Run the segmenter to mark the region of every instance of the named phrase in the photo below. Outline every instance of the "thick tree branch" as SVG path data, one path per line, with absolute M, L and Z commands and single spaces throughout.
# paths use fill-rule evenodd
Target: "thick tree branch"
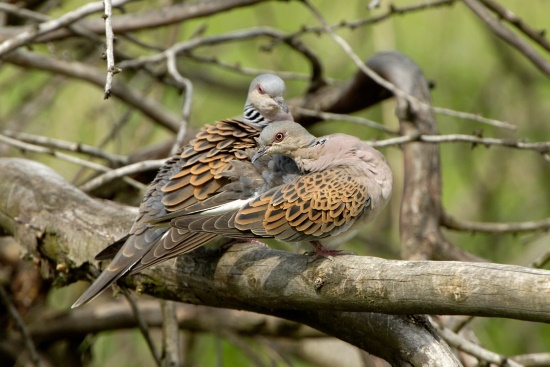
M 310 264 L 304 256 L 245 245 L 240 245 L 224 254 L 200 251 L 179 259 L 177 269 L 169 261 L 138 276 L 124 279 L 126 284 L 137 285 L 142 291 L 158 297 L 220 307 L 239 308 L 283 317 L 304 323 L 358 346 L 389 361 L 398 366 L 410 364 L 420 366 L 428 353 L 433 361 L 447 361 L 442 365 L 457 366 L 455 359 L 433 330 L 422 322 L 423 318 L 375 313 L 338 311 L 386 310 L 387 305 L 398 313 L 433 309 L 433 300 L 413 303 L 402 310 L 403 298 L 408 296 L 392 290 L 399 283 L 388 279 L 389 283 L 384 285 L 384 273 L 394 271 L 400 272 L 407 267 L 405 263 L 358 257 L 342 257 L 334 262 L 321 262 Z M 51 170 L 37 163 L 20 159 L 0 159 L 0 173 L 5 179 L 0 182 L 0 226 L 12 233 L 41 262 L 43 271 L 61 280 L 84 276 L 89 260 L 108 243 L 119 237 L 130 225 L 133 214 L 112 203 L 92 199 L 64 181 Z M 346 275 L 362 273 L 362 280 L 356 287 L 349 281 L 338 282 L 340 270 L 345 270 Z M 440 295 L 448 308 L 456 295 L 451 291 Z M 544 318 L 544 312 L 535 313 L 524 309 L 522 318 Z M 420 264 L 418 271 L 431 271 L 430 263 Z M 375 303 L 364 302 L 372 296 Z M 376 285 L 362 289 L 366 283 Z M 334 292 L 350 292 L 345 296 Z M 376 273 L 381 276 L 377 282 Z M 540 274 L 528 274 L 535 277 Z
M 201 302 L 215 302 L 222 293 L 225 297 L 225 304 L 233 308 L 244 307 L 249 299 L 255 299 L 254 304 L 260 308 L 318 309 L 327 310 L 388 312 L 400 314 L 462 314 L 482 316 L 494 316 L 550 322 L 550 302 L 547 296 L 550 288 L 548 271 L 505 265 L 478 263 L 408 261 L 392 261 L 368 257 L 339 257 L 333 262 L 326 261 L 309 264 L 306 257 L 283 252 L 266 250 L 249 245 L 233 247 L 222 256 L 208 254 L 203 261 L 196 257 L 180 261 L 176 272 L 171 268 L 163 268 L 149 278 L 138 278 L 138 282 L 145 281 L 140 286 L 147 289 L 145 284 L 156 278 L 171 290 L 175 299 L 193 302 L 198 297 Z M 196 292 L 195 287 L 213 280 L 213 286 Z M 212 267 L 210 255 L 214 257 L 217 266 Z M 202 274 L 205 279 L 197 280 L 197 273 Z
M 435 144 L 414 142 L 403 146 L 404 162 L 404 190 L 400 218 L 400 228 L 402 247 L 402 257 L 406 259 L 422 259 L 476 261 L 481 259 L 462 250 L 448 241 L 441 231 L 440 224 L 441 202 L 441 172 L 438 146 Z M 438 131 L 432 109 L 427 81 L 416 64 L 401 54 L 395 52 L 379 53 L 370 59 L 367 64 L 375 72 L 406 94 L 397 98 L 396 113 L 400 122 L 400 132 L 405 140 L 426 135 L 437 135 Z
M 250 310 L 297 321 L 345 340 L 398 366 L 459 366 L 440 333 L 422 316 L 406 315 L 412 313 L 433 313 L 471 315 L 461 317 L 492 316 L 550 322 L 548 271 L 476 262 L 389 261 L 375 258 L 352 256 L 338 257 L 334 262 L 322 261 L 307 264 L 305 256 L 242 244 L 223 252 L 202 249 L 120 281 L 126 285 L 160 298 L 213 306 Z M 433 113 L 450 111 L 431 107 L 427 84 L 416 64 L 396 53 L 385 53 L 374 56 L 364 65 L 357 51 L 333 30 L 345 28 L 345 32 L 403 13 L 441 5 L 452 5 L 454 0 L 437 0 L 402 8 L 391 6 L 379 16 L 329 25 L 318 12 L 324 27 L 304 26 L 296 33 L 263 27 L 206 37 L 198 33 L 169 49 L 139 41 L 132 32 L 166 25 L 261 3 L 266 0 L 205 0 L 198 2 L 177 4 L 125 15 L 115 15 L 106 27 L 108 40 L 113 41 L 113 32 L 133 42 L 147 54 L 160 54 L 135 60 L 110 43 L 107 48 L 109 78 L 117 70 L 113 59 L 124 60 L 127 66 L 145 61 L 136 72 L 144 72 L 163 85 L 182 89 L 181 77 L 176 69 L 176 50 L 182 58 L 203 57 L 190 54 L 196 47 L 261 35 L 274 40 L 268 48 L 285 42 L 308 59 L 312 69 L 309 74 L 286 73 L 311 80 L 305 95 L 290 101 L 296 120 L 306 124 L 360 110 L 395 95 L 400 128 L 398 132 L 357 117 L 347 118 L 400 137 L 377 142 L 378 146 L 396 144 L 403 147 L 405 170 L 401 217 L 403 256 L 409 260 L 480 260 L 448 241 L 440 230 L 446 224 L 441 202 L 441 181 L 439 143 L 461 141 L 473 145 L 494 145 L 535 150 L 550 162 L 549 143 L 487 138 L 475 135 L 438 135 Z M 0 159 L 0 234 L 12 233 L 26 248 L 43 278 L 61 285 L 98 275 L 98 265 L 90 260 L 93 255 L 126 232 L 136 213 L 131 209 L 92 199 L 81 192 L 138 169 L 138 165 L 131 165 L 105 174 L 77 189 L 41 165 L 23 160 Z M 104 73 L 81 62 L 59 61 L 50 55 L 23 51 L 23 47 L 45 42 L 57 52 L 66 46 L 52 41 L 78 36 L 91 40 L 95 47 L 103 43 L 104 22 L 99 17 L 86 19 L 98 2 L 56 18 L 6 5 L 11 14 L 6 24 L 28 24 L 23 27 L 0 27 L 0 61 L 59 74 L 62 78 L 81 79 L 110 91 L 110 79 L 104 84 Z M 466 4 L 500 36 L 524 53 L 541 69 L 547 70 L 548 63 L 524 43 L 526 35 L 548 50 L 544 32 L 539 33 L 492 0 L 463 0 Z M 330 34 L 359 68 L 359 72 L 347 83 L 326 83 L 320 58 L 302 43 L 304 33 Z M 113 95 L 174 132 L 178 129 L 180 119 L 118 78 Z M 79 331 L 73 317 L 85 323 L 94 310 L 83 308 L 71 312 L 58 320 L 64 322 L 65 330 L 58 329 L 60 339 L 66 329 L 75 328 L 69 345 L 76 346 L 97 323 Z M 548 228 L 547 221 L 481 225 L 484 229 L 500 232 L 512 229 Z M 200 70 L 192 79 L 206 81 L 227 93 L 240 88 Z M 0 355 L 6 347 L 15 353 L 23 349 L 23 339 L 15 330 L 0 345 Z M 497 355 L 483 356 L 486 351 L 468 344 L 469 354 L 505 365 L 507 360 Z M 37 325 L 27 325 L 40 354 L 53 340 L 33 333 Z M 229 327 L 219 332 L 241 346 L 244 330 Z M 480 228 L 480 223 L 446 220 L 458 228 Z M 478 121 L 505 128 L 514 128 L 510 124 L 469 115 Z M 222 67 L 249 72 L 254 70 L 214 59 Z M 169 33 L 165 44 L 171 45 L 180 33 L 177 24 Z M 48 140 L 47 146 L 58 144 L 56 149 L 81 150 Z M 168 70 L 163 64 L 158 68 L 148 62 L 168 60 Z M 102 151 L 89 149 L 89 153 L 110 160 Z M 545 264 L 550 252 L 541 256 L 535 265 Z M 138 318 L 143 326 L 147 311 L 140 310 Z M 513 26 L 521 33 L 515 38 L 509 31 Z M 254 353 L 250 353 L 259 366 L 264 364 Z M 55 320 L 47 320 L 49 327 L 55 329 Z M 399 183 L 402 170 L 394 170 Z M 316 15 L 316 11 L 308 0 L 304 1 Z M 104 0 L 107 14 L 109 9 L 110 0 Z M 449 112 L 455 116 L 466 117 L 463 113 Z M 130 0 L 112 0 L 120 5 Z M 201 315 L 190 315 L 195 323 Z M 183 115 L 189 118 L 188 104 Z M 208 323 L 198 325 L 208 331 Z M 291 70 L 294 63 L 284 63 Z M 52 330 L 42 329 L 43 336 Z M 281 325 L 294 325 L 286 320 Z M 126 308 L 124 315 L 132 317 Z
M 325 335 L 301 324 L 244 311 L 240 311 L 191 305 L 180 303 L 176 305 L 176 317 L 177 323 L 181 329 L 197 332 L 215 332 L 222 329 L 243 335 L 260 335 L 276 337 L 305 338 L 313 338 L 324 337 Z M 29 332 L 34 341 L 38 343 L 48 343 L 58 339 L 69 338 L 105 331 L 136 327 L 136 320 L 128 303 L 116 301 L 91 304 L 90 306 L 75 309 L 55 315 L 47 314 L 40 318 L 40 322 L 29 325 Z M 158 328 L 162 327 L 163 319 L 158 300 L 144 300 L 138 302 L 139 311 L 149 326 Z
M 514 266 L 480 263 L 391 261 L 369 257 L 349 256 L 337 257 L 334 262 L 324 261 L 309 263 L 304 256 L 244 244 L 235 246 L 223 254 L 201 250 L 178 259 L 176 268 L 169 262 L 153 268 L 140 275 L 127 278 L 125 282 L 157 297 L 213 306 L 244 309 L 283 317 L 304 323 L 359 346 L 388 360 L 387 348 L 411 348 L 400 343 L 425 343 L 431 332 L 418 324 L 422 318 L 386 315 L 359 311 L 403 313 L 443 313 L 506 317 L 528 320 L 550 322 L 550 302 L 547 295 L 550 290 L 550 272 Z M 62 278 L 73 278 L 105 244 L 120 236 L 121 227 L 128 228 L 133 215 L 112 203 L 95 201 L 65 182 L 49 169 L 34 162 L 18 159 L 0 159 L 0 174 L 5 178 L 0 184 L 0 225 L 16 235 L 17 240 L 42 259 L 44 269 L 50 268 L 51 273 Z M 393 324 L 382 339 L 380 333 L 387 321 Z M 404 336 L 411 332 L 418 333 L 424 330 L 416 341 Z M 357 325 L 371 325 L 364 329 L 357 329 Z M 68 269 L 66 274 L 58 269 Z

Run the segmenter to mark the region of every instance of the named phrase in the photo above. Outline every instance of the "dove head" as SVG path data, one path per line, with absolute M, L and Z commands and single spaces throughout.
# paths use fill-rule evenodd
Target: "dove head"
M 244 119 L 247 123 L 261 127 L 266 126 L 269 122 L 281 120 L 293 120 L 292 116 L 289 111 L 283 96 L 285 89 L 285 84 L 283 80 L 277 76 L 272 74 L 262 74 L 254 79 L 250 85 L 248 94 L 244 109 Z
M 277 121 L 269 124 L 263 129 L 258 139 L 256 139 L 259 146 L 258 150 L 252 159 L 253 162 L 265 154 L 276 154 L 288 156 L 294 158 L 299 155 L 300 149 L 312 146 L 317 142 L 317 138 L 312 135 L 302 126 L 292 121 Z

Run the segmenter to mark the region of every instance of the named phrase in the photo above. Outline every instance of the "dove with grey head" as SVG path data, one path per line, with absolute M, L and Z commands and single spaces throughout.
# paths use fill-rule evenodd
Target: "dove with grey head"
M 254 79 L 250 85 L 244 108 L 243 120 L 249 124 L 263 127 L 272 121 L 289 120 L 293 120 L 283 96 L 285 92 L 285 83 L 279 78 L 272 74 L 262 74 Z
M 257 146 L 254 137 L 259 136 L 261 129 L 275 119 L 293 119 L 283 98 L 285 85 L 283 80 L 272 74 L 264 74 L 257 77 L 251 82 L 245 104 L 243 117 L 239 119 L 228 119 L 204 126 L 190 142 L 176 155 L 167 161 L 148 188 L 140 205 L 139 212 L 128 235 L 107 248 L 96 256 L 97 261 L 110 258 L 115 254 L 113 260 L 93 283 L 72 306 L 77 307 L 93 299 L 123 275 L 135 273 L 155 264 L 190 251 L 215 238 L 217 234 L 207 233 L 195 233 L 163 225 L 152 225 L 152 221 L 173 212 L 181 210 L 207 199 L 230 181 L 220 173 L 227 171 L 232 161 L 250 160 L 244 150 Z
M 259 147 L 251 162 L 256 168 L 256 176 L 264 179 L 263 184 L 248 185 L 247 195 L 236 197 L 229 201 L 210 199 L 212 206 L 204 205 L 197 211 L 176 217 L 171 222 L 172 227 L 197 233 L 206 232 L 237 238 L 273 238 L 287 242 L 309 241 L 316 249 L 313 259 L 319 256 L 329 257 L 338 253 L 337 247 L 375 217 L 385 207 L 391 196 L 393 180 L 391 170 L 382 154 L 366 143 L 353 136 L 337 134 L 316 138 L 301 126 L 291 121 L 272 122 L 263 130 L 258 139 Z M 281 155 L 291 158 L 299 168 L 299 174 L 294 175 L 290 181 L 280 183 L 266 182 L 263 171 L 258 162 L 266 156 L 276 157 Z M 235 181 L 219 194 L 231 199 L 231 187 L 243 187 L 240 173 L 235 171 L 232 175 Z M 251 180 L 253 170 L 248 165 L 246 179 Z

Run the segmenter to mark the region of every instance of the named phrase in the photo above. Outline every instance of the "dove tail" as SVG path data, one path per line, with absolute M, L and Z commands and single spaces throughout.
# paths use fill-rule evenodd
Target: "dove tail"
M 112 284 L 124 275 L 129 269 L 129 268 L 124 269 L 119 267 L 115 269 L 110 269 L 110 265 L 99 276 L 71 307 L 71 308 L 75 308 L 87 303 L 94 299 Z
M 71 307 L 74 308 L 78 307 L 92 300 L 120 278 L 128 273 L 152 246 L 151 244 L 157 241 L 152 241 L 145 246 L 141 243 L 137 244 L 136 241 L 147 239 L 146 237 L 142 238 L 137 238 L 131 235 L 127 242 L 122 247 L 111 262 L 99 276 Z

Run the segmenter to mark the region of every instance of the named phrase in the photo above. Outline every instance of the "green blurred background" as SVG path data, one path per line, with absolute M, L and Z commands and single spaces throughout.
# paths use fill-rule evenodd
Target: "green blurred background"
M 442 115 L 437 116 L 440 132 L 467 134 L 482 130 L 484 136 L 541 141 L 550 141 L 550 80 L 519 53 L 499 39 L 462 3 L 458 1 L 452 5 L 392 16 L 383 21 L 354 29 L 340 29 L 337 33 L 346 39 L 361 58 L 366 59 L 377 51 L 398 50 L 413 59 L 435 85 L 432 94 L 434 105 L 460 111 L 466 111 L 509 122 L 518 127 L 514 132 Z M 103 90 L 82 81 L 61 78 L 52 89 L 52 74 L 16 67 L 4 62 L 0 67 L 0 127 L 93 145 L 99 145 L 113 126 L 128 112 L 129 117 L 116 136 L 107 143 L 105 150 L 126 155 L 140 148 L 166 140 L 171 134 L 114 98 L 103 100 Z M 455 217 L 475 221 L 527 221 L 550 217 L 550 164 L 537 153 L 497 147 L 476 147 L 463 143 L 441 144 L 444 208 Z M 171 26 L 135 33 L 142 41 L 166 47 L 190 37 L 202 26 L 207 26 L 204 36 L 216 35 L 244 28 L 270 26 L 289 34 L 319 23 L 299 1 L 281 2 L 273 1 Z M 241 113 L 250 77 L 187 57 L 179 57 L 179 71 L 194 83 L 191 123 L 195 127 Z M 518 235 L 494 235 L 447 232 L 448 237 L 463 249 L 498 263 L 527 265 L 550 248 L 550 235 L 540 232 Z M 550 329 L 548 325 L 500 319 L 479 318 L 472 321 L 473 330 L 486 348 L 505 355 L 550 351 Z M 268 53 L 260 48 L 271 43 L 268 39 L 260 39 L 197 49 L 196 55 L 216 57 L 224 62 L 252 68 L 309 74 L 309 68 L 303 57 L 280 44 Z M 398 217 L 402 185 L 402 156 L 399 148 L 387 148 L 382 151 L 389 159 L 395 174 L 394 196 L 388 209 L 364 232 L 346 247 L 361 254 L 395 258 L 399 257 Z M 94 366 L 150 366 L 153 362 L 137 330 L 102 334 L 93 338 Z M 350 78 L 357 70 L 353 63 L 328 36 L 309 33 L 299 38 L 317 53 L 325 68 L 326 76 L 338 82 Z M 226 366 L 242 366 L 250 363 L 237 346 L 211 335 L 198 335 L 192 354 L 195 366 L 215 366 L 221 358 Z M 348 0 L 344 2 L 321 0 L 314 2 L 331 25 L 387 13 L 389 2 L 383 0 L 380 9 L 367 10 L 367 0 Z M 181 112 L 183 99 L 176 89 L 153 82 L 143 74 L 123 73 L 117 75 L 133 89 L 149 92 L 149 96 L 174 113 Z M 86 45 L 69 41 L 33 46 L 35 51 L 105 69 L 100 49 L 86 50 Z M 540 30 L 550 28 L 550 2 L 543 0 L 502 0 L 500 4 L 513 11 L 531 27 Z M 0 156 L 22 156 L 44 162 L 72 182 L 80 171 L 80 167 L 48 156 L 25 153 L 0 145 Z M 311 130 L 318 135 L 339 131 L 370 139 L 386 138 L 383 133 L 347 122 L 335 121 L 316 124 Z M 356 114 L 395 128 L 394 101 L 390 101 Z M 62 310 L 70 305 L 86 285 L 80 284 L 51 292 L 50 305 Z M 29 118 L 21 118 L 21 105 L 38 96 L 50 100 L 42 110 Z M 308 81 L 287 79 L 287 99 L 304 94 Z M 117 47 L 134 56 L 153 54 L 120 38 Z M 127 13 L 165 5 L 170 1 L 153 1 L 127 5 Z M 85 3 L 81 1 L 66 1 L 49 16 L 58 16 Z M 413 5 L 419 2 L 395 0 L 391 3 L 397 7 Z M 548 53 L 534 46 L 549 61 Z M 90 173 L 78 176 L 77 184 Z M 299 367 L 304 362 L 292 361 Z M 224 351 L 220 357 L 214 350 Z

